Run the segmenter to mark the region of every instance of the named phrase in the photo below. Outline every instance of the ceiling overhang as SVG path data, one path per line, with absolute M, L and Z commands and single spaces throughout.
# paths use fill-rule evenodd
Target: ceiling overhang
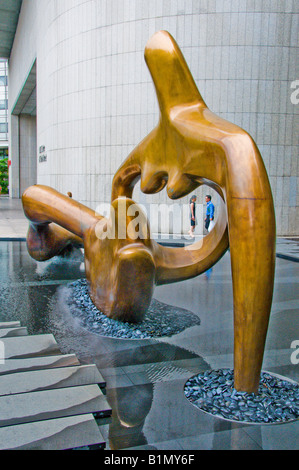
M 15 115 L 24 114 L 36 115 L 36 61 L 35 61 L 24 84 L 16 101 L 16 102 L 12 108 L 11 114 Z
M 18 23 L 19 15 L 22 3 L 22 0 L 0 0 L 0 58 L 9 59 L 11 52 Z

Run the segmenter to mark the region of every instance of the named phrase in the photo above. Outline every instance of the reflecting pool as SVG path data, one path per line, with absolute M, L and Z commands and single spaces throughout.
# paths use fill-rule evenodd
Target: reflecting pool
M 212 369 L 233 368 L 233 301 L 229 252 L 208 272 L 196 278 L 180 283 L 157 287 L 153 296 L 157 301 L 191 312 L 199 320 L 176 335 L 147 339 L 122 339 L 103 336 L 72 312 L 67 300 L 70 284 L 79 279 L 85 279 L 84 258 L 81 249 L 66 254 L 63 258 L 56 257 L 46 262 L 37 262 L 28 255 L 25 242 L 13 241 L 0 241 L 0 321 L 20 320 L 22 326 L 26 326 L 30 334 L 53 333 L 62 353 L 74 353 L 82 363 L 95 363 L 106 381 L 107 398 L 113 410 L 112 418 L 100 429 L 107 443 L 107 449 L 238 449 L 296 449 L 298 432 L 298 422 L 275 425 L 252 425 L 227 421 L 203 412 L 192 405 L 184 396 L 184 385 L 187 379 L 200 372 Z M 276 373 L 297 381 L 299 377 L 296 351 L 291 347 L 295 340 L 299 340 L 298 263 L 277 258 L 274 296 L 263 366 L 263 370 Z

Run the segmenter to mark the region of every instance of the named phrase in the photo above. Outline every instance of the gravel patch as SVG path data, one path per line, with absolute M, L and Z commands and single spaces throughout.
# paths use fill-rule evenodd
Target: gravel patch
M 76 317 L 80 319 L 82 326 L 92 332 L 103 336 L 124 339 L 145 339 L 169 336 L 172 336 L 181 332 L 190 327 L 200 324 L 200 319 L 194 314 L 187 310 L 165 304 L 155 299 L 153 299 L 147 312 L 142 322 L 136 323 L 123 322 L 109 318 L 94 305 L 89 295 L 88 283 L 84 278 L 67 285 L 69 294 L 66 300 L 72 314 Z
M 233 370 L 229 369 L 220 369 L 218 370 L 210 370 L 192 377 L 185 384 L 184 392 L 187 399 L 194 405 L 200 409 L 213 415 L 233 421 L 245 422 L 255 424 L 262 424 L 281 423 L 296 420 L 299 416 L 299 384 L 283 377 L 270 374 L 262 371 L 258 394 L 243 392 L 239 392 L 233 388 L 234 378 Z

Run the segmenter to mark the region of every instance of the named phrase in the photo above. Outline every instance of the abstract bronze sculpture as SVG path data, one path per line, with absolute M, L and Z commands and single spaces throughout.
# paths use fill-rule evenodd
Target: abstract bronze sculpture
M 157 127 L 134 149 L 114 176 L 111 196 L 113 213 L 108 219 L 96 214 L 90 209 L 50 188 L 36 185 L 27 189 L 22 196 L 24 211 L 30 222 L 27 240 L 29 253 L 36 259 L 46 259 L 58 253 L 69 243 L 84 243 L 86 276 L 90 284 L 90 295 L 96 306 L 110 317 L 130 321 L 141 321 L 150 303 L 155 285 L 179 281 L 193 277 L 205 271 L 218 261 L 230 245 L 234 304 L 234 384 L 236 389 L 256 393 L 258 388 L 272 299 L 275 263 L 275 219 L 272 195 L 266 171 L 260 154 L 252 138 L 242 129 L 213 114 L 203 101 L 179 47 L 169 33 L 161 30 L 148 41 L 145 51 L 145 58 L 155 86 L 160 110 L 160 118 Z M 203 184 L 213 187 L 223 199 L 222 208 L 212 231 L 200 242 L 184 248 L 170 248 L 161 246 L 151 239 L 146 217 L 141 217 L 139 232 L 145 234 L 137 239 L 127 230 L 133 220 L 132 199 L 133 188 L 140 178 L 143 193 L 155 193 L 166 187 L 170 199 L 179 199 Z M 125 236 L 120 237 L 119 217 L 113 217 L 124 205 L 126 214 L 122 219 L 125 229 Z M 115 237 L 106 236 L 113 225 Z

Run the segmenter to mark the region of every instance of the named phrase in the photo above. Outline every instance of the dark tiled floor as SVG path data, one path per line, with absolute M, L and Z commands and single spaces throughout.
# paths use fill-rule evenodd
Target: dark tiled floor
M 173 450 L 220 449 L 298 449 L 299 422 L 276 425 L 252 425 L 232 422 L 216 418 L 199 410 L 186 400 L 183 392 L 185 381 L 194 374 L 212 368 L 233 367 L 233 337 L 232 290 L 229 252 L 224 256 L 210 272 L 188 281 L 156 288 L 154 297 L 163 302 L 187 309 L 199 316 L 201 324 L 188 329 L 173 337 L 148 340 L 124 340 L 101 337 L 83 328 L 71 314 L 65 301 L 67 282 L 84 276 L 82 252 L 78 250 L 72 257 L 37 263 L 28 256 L 25 242 L 12 242 L 0 241 L 0 321 L 19 320 L 28 327 L 29 334 L 52 332 L 64 353 L 75 353 L 82 363 L 96 363 L 107 383 L 107 398 L 113 410 L 112 420 L 101 428 L 109 449 L 169 449 Z M 266 347 L 263 369 L 280 374 L 297 381 L 299 365 L 291 363 L 292 342 L 299 339 L 298 293 L 299 263 L 277 258 L 275 286 L 272 311 Z

